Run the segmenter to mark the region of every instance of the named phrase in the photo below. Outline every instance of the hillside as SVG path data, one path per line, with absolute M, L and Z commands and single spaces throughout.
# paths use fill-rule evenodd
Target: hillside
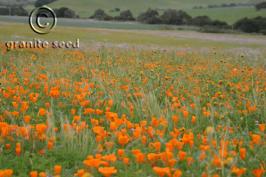
M 252 7 L 223 8 L 207 9 L 209 8 L 199 9 L 192 9 L 196 6 L 201 6 L 206 7 L 209 5 L 217 5 L 233 3 L 255 3 L 262 0 L 133 0 L 98 0 L 59 0 L 49 5 L 56 8 L 64 6 L 69 7 L 73 9 L 78 12 L 81 17 L 87 17 L 91 15 L 95 10 L 99 8 L 103 9 L 111 15 L 115 15 L 119 12 L 112 12 L 113 9 L 118 8 L 122 10 L 130 9 L 134 14 L 134 15 L 138 15 L 139 13 L 144 11 L 149 8 L 155 8 L 161 10 L 169 8 L 182 9 L 188 11 L 192 15 L 208 15 L 214 18 L 227 21 L 227 22 L 231 23 L 240 18 L 245 16 L 250 17 L 259 15 L 266 16 L 266 13 L 262 11 L 258 12 Z

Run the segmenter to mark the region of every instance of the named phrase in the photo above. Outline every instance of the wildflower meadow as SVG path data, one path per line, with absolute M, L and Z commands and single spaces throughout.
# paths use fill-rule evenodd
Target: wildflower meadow
M 0 73 L 0 177 L 44 177 L 51 176 L 60 177 L 186 177 L 264 177 L 266 167 L 265 160 L 266 76 L 265 67 L 260 61 L 254 62 L 246 56 L 234 56 L 214 48 L 209 53 L 203 53 L 186 50 L 177 51 L 129 48 L 123 49 L 108 47 L 87 50 L 19 49 L 8 51 L 1 45 Z

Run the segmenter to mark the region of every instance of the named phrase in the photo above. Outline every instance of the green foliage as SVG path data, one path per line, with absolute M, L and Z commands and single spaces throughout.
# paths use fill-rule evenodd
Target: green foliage
M 249 33 L 258 33 L 262 32 L 266 30 L 266 18 L 264 17 L 257 17 L 255 18 L 245 18 L 241 19 L 234 24 L 234 28 L 235 28 L 241 31 Z
M 178 11 L 174 9 L 169 9 L 165 11 L 164 12 L 161 16 L 161 21 L 163 24 L 167 24 L 178 25 L 188 24 L 188 23 L 191 19 L 192 17 L 185 12 L 181 10 Z
M 140 14 L 137 19 L 140 22 L 150 24 L 157 24 L 161 23 L 161 21 L 158 11 L 153 9 L 148 9 L 147 11 Z
M 133 16 L 132 12 L 129 10 L 124 10 L 126 11 L 122 11 L 119 16 L 117 16 L 116 15 L 115 20 L 122 21 L 134 21 L 135 19 Z
M 219 32 L 223 30 L 223 29 L 227 29 L 231 27 L 225 22 L 218 20 L 213 20 L 211 19 L 207 16 L 198 16 L 194 18 L 189 22 L 190 25 L 197 26 L 201 27 L 201 31 L 208 32 Z
M 75 12 L 75 11 L 72 10 L 72 9 L 65 7 L 61 7 L 63 8 L 55 9 L 55 12 L 57 17 L 70 18 L 74 18 L 78 17 Z
M 12 7 L 8 8 L 6 7 L 2 7 L 4 8 L 0 8 L 0 15 L 5 15 L 20 16 L 28 16 L 28 12 L 22 7 Z
M 57 0 L 37 0 L 35 3 L 35 7 L 40 7 L 44 5 L 47 5 L 56 1 Z
M 94 13 L 90 18 L 98 20 L 104 20 L 108 21 L 113 19 L 110 15 L 106 14 L 104 10 L 101 9 L 97 9 Z
M 256 10 L 259 10 L 266 9 L 266 2 L 262 2 L 255 5 Z

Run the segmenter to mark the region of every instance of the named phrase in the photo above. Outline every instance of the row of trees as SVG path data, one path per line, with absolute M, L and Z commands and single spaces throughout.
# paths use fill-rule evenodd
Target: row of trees
M 142 13 L 136 18 L 135 19 L 130 10 L 123 11 L 118 15 L 120 16 L 112 17 L 104 12 L 104 10 L 99 9 L 95 11 L 95 13 L 89 18 L 100 20 L 113 20 L 128 21 L 132 21 L 136 20 L 142 23 L 151 24 L 159 24 L 180 25 L 184 25 L 205 26 L 216 26 L 220 28 L 228 28 L 229 26 L 226 22 L 215 20 L 210 19 L 208 16 L 198 16 L 194 18 L 193 18 L 188 14 L 185 12 L 181 10 L 170 9 L 166 10 L 160 15 L 158 11 L 153 9 L 149 9 L 146 11 Z
M 132 12 L 129 10 L 122 11 L 121 10 L 120 15 L 113 17 L 107 14 L 104 10 L 100 9 L 98 9 L 98 11 L 97 9 L 91 17 L 90 17 L 91 19 L 102 20 L 108 21 L 112 20 L 125 21 L 134 21 L 136 20 L 133 16 Z
M 264 9 L 266 9 L 266 0 L 265 2 L 253 3 L 227 3 L 229 4 L 225 3 L 219 5 L 215 4 L 214 4 L 206 6 L 194 6 L 193 9 L 201 9 L 210 8 L 208 9 L 215 8 L 225 8 L 240 7 L 247 7 L 252 6 L 254 7 L 255 5 L 256 10 L 259 10 L 257 11 Z
M 228 3 L 222 3 L 224 4 L 217 5 L 213 4 L 215 5 L 209 5 L 206 7 L 211 8 L 223 8 L 238 7 L 243 7 L 254 6 L 254 4 L 252 3 L 230 3 L 226 4 Z
M 213 20 L 207 16 L 198 16 L 193 18 L 185 12 L 181 10 L 169 9 L 165 11 L 160 15 L 158 11 L 153 9 L 149 9 L 141 14 L 135 19 L 130 11 L 131 10 L 122 11 L 119 16 L 113 17 L 107 14 L 106 14 L 104 10 L 99 9 L 89 18 L 100 20 L 113 20 L 128 21 L 132 21 L 136 20 L 142 23 L 151 24 L 157 24 L 180 25 L 186 25 L 197 26 L 201 28 L 202 30 L 212 32 L 219 32 L 222 30 L 236 29 L 237 30 L 249 33 L 261 33 L 266 34 L 266 18 L 264 17 L 248 18 L 244 18 L 239 20 L 232 25 L 230 25 L 223 21 L 217 20 Z

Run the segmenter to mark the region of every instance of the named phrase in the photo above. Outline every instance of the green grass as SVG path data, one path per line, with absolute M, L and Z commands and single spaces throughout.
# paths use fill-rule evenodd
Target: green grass
M 229 3 L 233 1 L 231 0 L 199 0 L 201 1 L 195 0 L 144 0 L 146 1 L 140 0 L 134 0 L 136 1 L 128 0 L 112 0 L 111 4 L 109 0 L 79 0 L 75 1 L 69 0 L 59 0 L 57 1 L 50 6 L 54 7 L 58 7 L 67 6 L 72 8 L 80 13 L 80 15 L 84 16 L 92 14 L 96 9 L 100 8 L 108 11 L 113 9 L 116 8 L 120 8 L 121 10 L 130 9 L 136 14 L 146 10 L 148 8 L 152 8 L 165 9 L 169 8 L 182 9 L 189 9 L 199 5 L 205 6 L 211 4 L 216 4 Z M 248 2 L 248 0 L 236 0 L 233 2 Z
M 13 40 L 31 40 L 35 38 L 38 39 L 44 39 L 52 41 L 55 40 L 70 40 L 75 41 L 78 37 L 84 46 L 90 46 L 96 43 L 100 44 L 123 45 L 131 45 L 151 47 L 172 48 L 194 48 L 198 49 L 203 48 L 212 48 L 214 47 L 223 49 L 227 49 L 241 47 L 258 48 L 262 48 L 265 46 L 254 43 L 243 43 L 228 41 L 218 41 L 195 38 L 194 39 L 190 37 L 189 38 L 190 32 L 181 31 L 183 36 L 174 36 L 175 31 L 143 30 L 111 30 L 107 29 L 87 28 L 83 28 L 65 27 L 59 26 L 53 31 L 46 35 L 41 36 L 36 34 L 32 31 L 28 25 L 20 24 L 14 24 L 4 23 L 0 29 L 0 33 L 5 34 L 5 36 L 1 36 L 0 40 L 3 42 Z M 236 35 L 244 38 L 252 35 Z M 263 36 L 254 36 L 254 38 L 266 38 Z
M 119 29 L 128 29 L 149 30 L 174 30 L 178 29 L 183 30 L 198 30 L 198 27 L 188 26 L 165 25 L 160 24 L 156 25 L 156 24 L 153 25 L 149 24 L 145 24 L 137 22 L 130 22 L 104 21 L 100 21 L 88 19 L 74 19 L 60 18 L 58 21 L 58 25 L 61 26 L 66 26 L 95 28 Z M 0 16 L 0 21 L 5 22 L 11 22 L 28 24 L 28 18 L 26 17 L 3 16 Z

